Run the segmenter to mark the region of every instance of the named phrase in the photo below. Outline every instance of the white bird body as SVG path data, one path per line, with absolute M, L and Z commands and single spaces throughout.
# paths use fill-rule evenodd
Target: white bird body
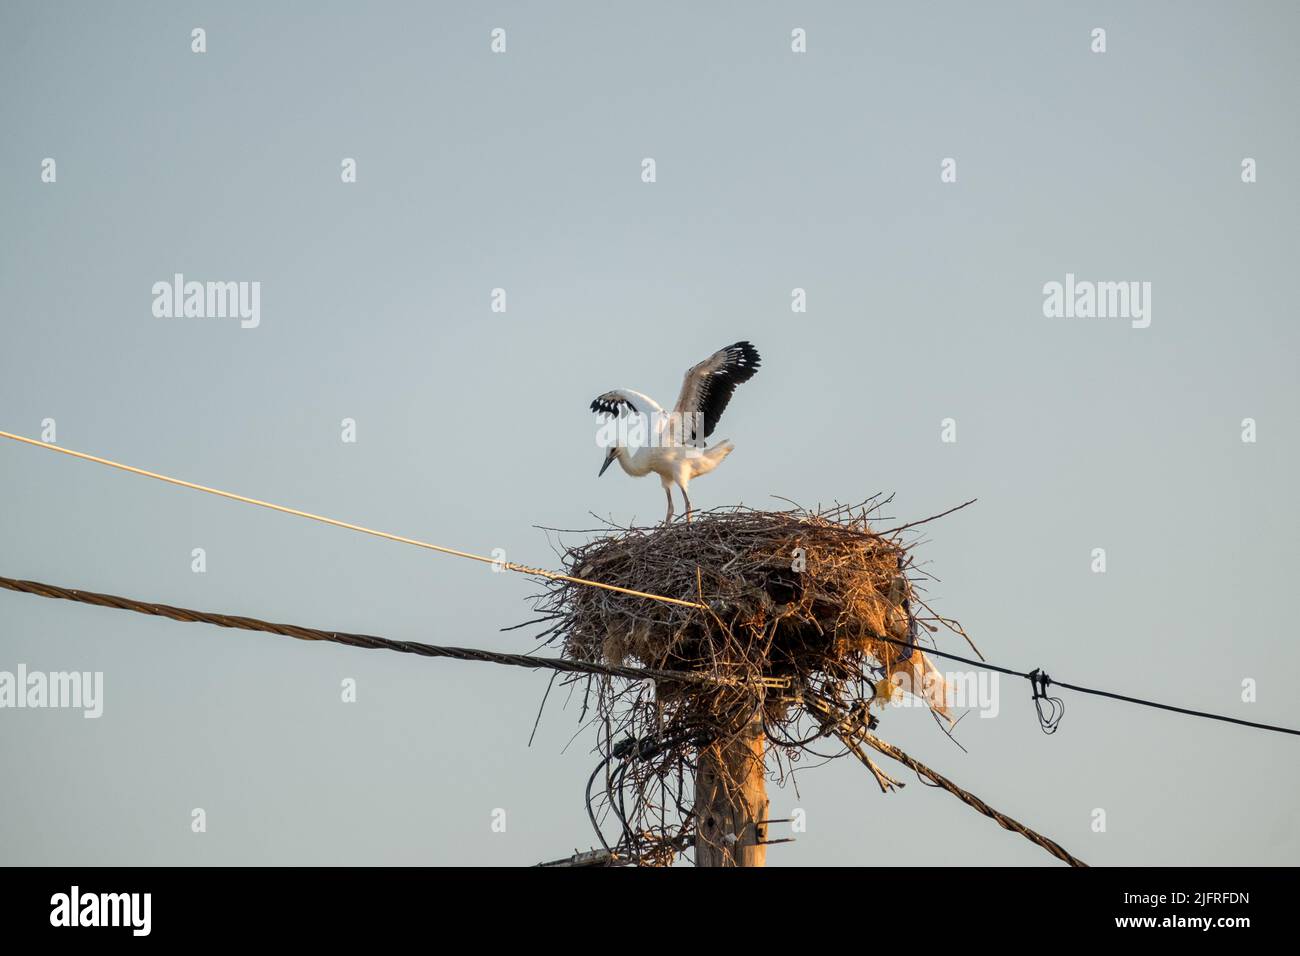
M 665 521 L 670 521 L 674 513 L 671 489 L 675 485 L 681 490 L 686 506 L 686 518 L 690 520 L 691 508 L 688 489 L 691 480 L 714 470 L 734 449 L 734 443 L 725 440 L 711 448 L 703 448 L 703 441 L 713 430 L 735 387 L 751 378 L 759 366 L 759 355 L 748 342 L 739 342 L 717 352 L 687 371 L 677 403 L 672 413 L 665 413 L 662 407 L 650 397 L 636 390 L 621 388 L 604 393 L 592 402 L 591 410 L 611 416 L 621 423 L 620 412 L 629 411 L 644 425 L 645 442 L 614 441 L 610 445 L 601 475 L 615 459 L 627 474 L 636 478 L 657 473 L 667 496 L 668 509 Z
M 617 447 L 617 459 L 624 471 L 634 477 L 642 477 L 652 472 L 658 475 L 666 491 L 674 483 L 680 486 L 685 494 L 691 479 L 712 471 L 734 448 L 734 444 L 728 440 L 712 448 L 702 450 L 687 446 L 642 446 L 633 450 L 621 446 Z

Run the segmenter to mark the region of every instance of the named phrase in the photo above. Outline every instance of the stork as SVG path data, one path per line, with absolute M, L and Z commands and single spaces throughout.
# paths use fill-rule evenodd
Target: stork
M 630 444 L 621 430 L 618 439 L 611 442 L 598 475 L 602 475 L 616 459 L 627 474 L 636 477 L 657 473 L 667 497 L 666 525 L 674 516 L 673 484 L 679 488 L 685 503 L 685 517 L 689 523 L 692 509 L 687 490 L 691 479 L 712 471 L 734 450 L 734 444 L 726 439 L 711 448 L 705 448 L 705 439 L 711 435 L 737 386 L 751 379 L 760 365 L 760 356 L 751 343 L 744 340 L 721 349 L 686 372 L 674 410 L 669 414 L 648 395 L 624 387 L 606 392 L 591 401 L 591 410 L 623 425 L 629 416 L 638 420 L 647 442 Z

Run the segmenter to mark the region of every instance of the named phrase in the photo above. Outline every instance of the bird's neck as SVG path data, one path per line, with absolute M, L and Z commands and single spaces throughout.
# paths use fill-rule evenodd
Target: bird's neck
M 631 451 L 627 448 L 620 446 L 617 452 L 618 461 L 623 470 L 629 475 L 638 477 L 646 475 L 650 471 L 649 460 L 649 446 L 638 447 L 635 451 Z

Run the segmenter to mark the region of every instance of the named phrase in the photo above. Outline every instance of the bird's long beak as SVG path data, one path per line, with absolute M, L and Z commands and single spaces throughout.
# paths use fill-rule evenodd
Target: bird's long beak
M 598 477 L 602 476 L 614 461 L 617 456 L 617 448 L 611 448 L 606 457 L 598 473 Z

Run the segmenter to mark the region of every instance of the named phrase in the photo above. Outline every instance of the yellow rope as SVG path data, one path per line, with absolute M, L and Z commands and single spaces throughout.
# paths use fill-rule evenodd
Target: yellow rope
M 25 444 L 54 451 L 135 474 L 198 491 L 390 540 L 462 558 L 495 565 L 510 571 L 583 585 L 643 598 L 699 609 L 708 609 L 705 604 L 635 590 L 504 561 L 362 526 L 183 480 L 0 430 L 0 436 Z

